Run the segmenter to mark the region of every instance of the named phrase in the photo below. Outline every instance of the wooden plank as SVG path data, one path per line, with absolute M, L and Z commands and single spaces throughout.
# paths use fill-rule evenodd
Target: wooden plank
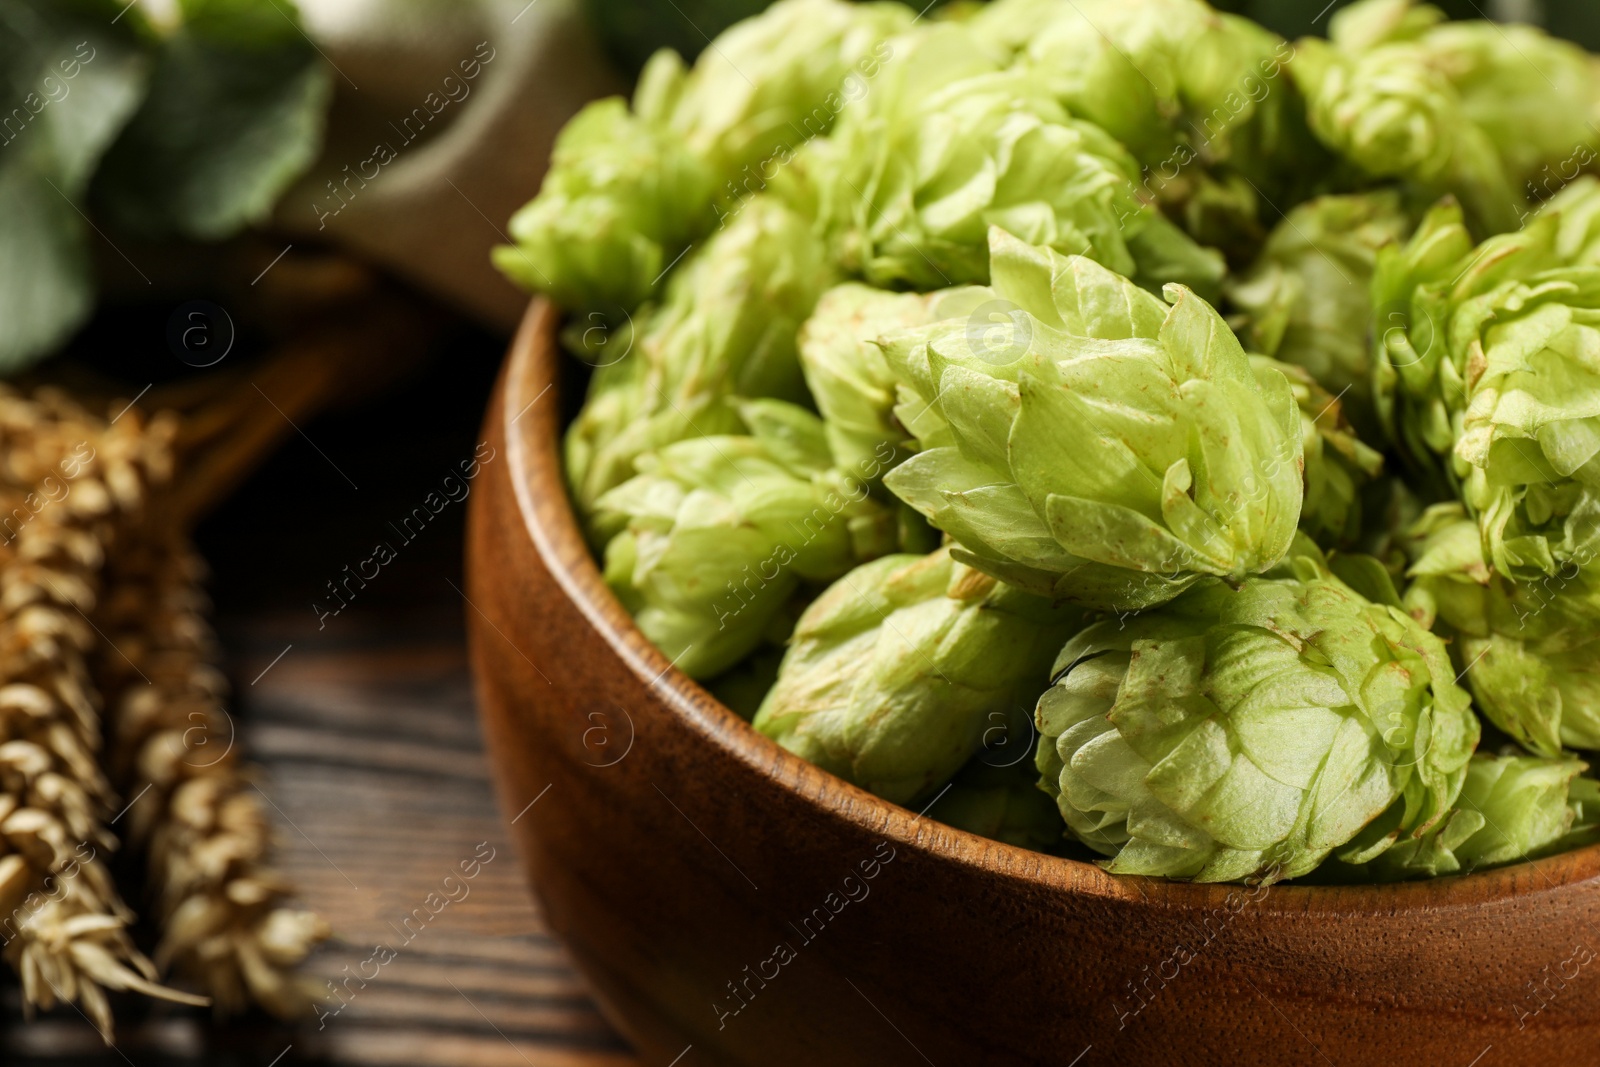
M 380 1064 L 402 1067 L 632 1067 L 636 1062 L 593 1004 L 562 950 L 542 924 L 507 839 L 488 784 L 457 615 L 445 612 L 431 627 L 386 630 L 383 618 L 345 618 L 340 641 L 317 642 L 314 616 L 290 614 L 232 621 L 224 635 L 234 677 L 246 680 L 234 705 L 238 741 L 259 766 L 259 785 L 277 829 L 279 866 L 302 886 L 304 902 L 329 918 L 337 935 L 308 961 L 309 972 L 345 991 L 341 1011 L 288 1028 L 259 1019 L 217 1029 L 198 1014 L 124 1003 L 118 1050 L 105 1050 L 82 1020 L 61 1011 L 28 1026 L 8 1023 L 0 1033 L 5 1064 L 211 1063 L 225 1049 L 231 1062 L 269 1064 L 281 1051 L 281 1063 Z M 371 963 L 380 944 L 396 953 L 386 965 Z M 6 990 L 11 1020 L 20 1011 L 14 987 Z M 463 860 L 477 876 L 462 878 Z M 296 647 L 271 664 L 289 642 Z

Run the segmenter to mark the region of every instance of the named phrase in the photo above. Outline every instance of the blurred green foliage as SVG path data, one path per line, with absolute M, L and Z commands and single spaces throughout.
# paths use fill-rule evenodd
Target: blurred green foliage
M 0 218 L 0 374 L 12 373 L 49 354 L 86 321 L 94 307 L 96 281 L 90 248 L 90 229 L 149 238 L 219 239 L 264 219 L 280 193 L 310 164 L 320 144 L 330 72 L 300 27 L 295 6 L 285 0 L 178 0 L 159 24 L 124 0 L 0 0 Z

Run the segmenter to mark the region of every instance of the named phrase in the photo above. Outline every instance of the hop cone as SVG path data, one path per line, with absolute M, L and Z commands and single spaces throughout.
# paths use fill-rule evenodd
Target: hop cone
M 587 513 L 601 494 L 632 476 L 637 456 L 685 438 L 739 432 L 739 422 L 726 401 L 729 396 L 804 398 L 804 386 L 796 354 L 795 334 L 832 277 L 821 250 L 803 221 L 770 199 L 756 198 L 727 227 L 689 257 L 670 282 L 663 303 L 631 329 L 609 340 L 603 350 L 610 362 L 596 371 L 585 406 L 566 437 L 566 472 L 580 511 Z
M 1324 178 L 1329 156 L 1306 127 L 1304 103 L 1284 68 L 1295 51 L 1288 43 L 1249 20 L 1219 13 L 1199 0 L 1075 0 L 1071 3 L 1000 0 L 973 18 L 972 33 L 1002 54 L 1021 52 L 1023 64 L 1049 83 L 1051 92 L 1071 114 L 1101 126 L 1129 149 L 1142 166 L 1141 189 L 1146 197 L 1172 206 L 1187 220 L 1188 230 L 1209 242 L 1259 241 L 1257 216 L 1262 202 L 1298 203 Z
M 799 356 L 807 385 L 824 419 L 827 437 L 837 465 L 868 481 L 876 480 L 888 466 L 905 456 L 903 447 L 908 435 L 892 414 L 896 398 L 895 380 L 878 342 L 884 336 L 903 330 L 927 325 L 983 302 L 988 292 L 978 287 L 932 294 L 892 293 L 857 283 L 846 283 L 825 292 L 798 335 Z
M 601 497 L 596 505 L 603 519 L 621 528 L 605 548 L 605 577 L 647 637 L 691 677 L 708 678 L 732 666 L 768 638 L 782 641 L 781 611 L 803 582 L 831 582 L 859 562 L 894 549 L 894 518 L 883 506 L 868 498 L 865 484 L 833 471 L 820 420 L 805 410 L 778 400 L 744 402 L 739 411 L 751 430 L 748 436 L 712 436 L 682 441 L 641 457 L 639 474 Z
M 1557 758 L 1564 748 L 1600 749 L 1600 644 L 1592 620 L 1600 615 L 1600 567 L 1591 562 L 1566 568 L 1546 581 L 1519 584 L 1494 571 L 1484 559 L 1479 528 L 1456 503 L 1430 508 L 1411 530 L 1413 556 L 1406 602 L 1414 616 L 1450 635 L 1458 664 L 1472 690 L 1479 710 L 1494 724 L 1532 752 Z M 1585 491 L 1584 513 L 1590 523 L 1600 517 L 1600 500 Z
M 728 183 L 720 192 L 728 200 L 761 189 L 775 167 L 760 165 L 772 159 L 779 165 L 807 139 L 828 133 L 846 101 L 859 96 L 894 50 L 887 40 L 914 22 L 914 12 L 900 3 L 849 3 L 838 0 L 779 0 L 760 15 L 738 22 L 701 53 L 692 70 L 685 71 L 677 53 L 664 48 L 654 56 L 641 76 L 637 105 L 640 112 L 678 136 Z
M 1588 765 L 1577 759 L 1479 755 L 1469 761 L 1464 784 L 1454 809 L 1422 838 L 1400 835 L 1390 826 L 1398 812 L 1387 813 L 1341 852 L 1334 873 L 1339 877 L 1367 882 L 1438 876 L 1489 868 L 1532 858 L 1594 840 L 1600 823 L 1600 782 L 1580 776 Z
M 960 27 L 945 25 L 893 40 L 894 55 L 860 100 L 845 108 L 831 137 L 811 144 L 789 196 L 813 210 L 845 269 L 878 287 L 926 290 L 989 280 L 987 229 L 997 225 L 1036 245 L 1087 256 L 1156 288 L 1171 280 L 1213 293 L 1225 270 L 1219 255 L 1201 248 L 1137 197 L 1138 164 L 1114 138 L 1094 124 L 1072 118 L 1051 93 L 1047 81 L 1024 67 L 998 71 Z
M 1037 776 L 1026 757 L 1010 767 L 1002 764 L 1006 757 L 994 756 L 998 762 L 990 762 L 988 753 L 969 761 L 928 809 L 929 818 L 980 836 L 1039 851 L 1051 851 L 1060 845 L 1063 835 L 1063 823 L 1054 803 L 1038 787 Z
M 539 195 L 515 214 L 508 225 L 514 245 L 494 248 L 494 263 L 516 283 L 544 293 L 565 309 L 614 316 L 637 305 L 653 291 L 657 279 L 684 247 L 716 223 L 713 199 L 718 183 L 712 170 L 677 137 L 635 116 L 620 97 L 587 104 L 559 133 Z
M 1600 340 L 1600 184 L 1587 178 L 1566 188 L 1523 230 L 1471 246 L 1458 211 L 1448 205 L 1434 210 L 1408 244 L 1382 253 L 1375 285 L 1381 315 L 1377 381 L 1380 413 L 1411 460 L 1454 488 L 1480 521 L 1486 557 L 1497 571 L 1518 581 L 1537 581 L 1555 574 L 1593 539 L 1597 529 L 1572 525 L 1580 488 L 1600 484 L 1600 376 L 1589 353 Z
M 1049 664 L 1056 648 L 1077 627 L 1079 614 L 1016 590 L 961 565 L 942 550 L 925 557 L 895 555 L 867 563 L 835 582 L 800 618 L 778 678 L 754 720 L 756 728 L 804 758 L 891 801 L 907 803 L 946 781 L 989 742 L 1014 738 L 1026 731 L 1027 709 L 1047 683 Z
M 1310 39 L 1300 42 L 1291 70 L 1310 102 L 1310 125 L 1320 139 L 1368 176 L 1399 178 L 1437 194 L 1454 193 L 1483 232 L 1496 233 L 1515 229 L 1529 201 L 1544 198 L 1594 160 L 1600 137 L 1593 124 L 1600 95 L 1600 74 L 1583 50 L 1528 27 L 1478 22 L 1446 23 L 1437 8 L 1392 0 L 1363 0 L 1333 17 L 1332 44 Z
M 830 0 L 781 0 L 762 14 L 733 26 L 686 72 L 676 53 L 662 49 L 643 71 L 632 111 L 620 97 L 588 104 L 560 133 L 541 192 L 510 220 L 511 245 L 494 249 L 494 263 L 518 284 L 546 293 L 566 310 L 604 315 L 613 325 L 656 292 L 663 276 L 684 250 L 707 235 L 749 195 L 760 191 L 800 143 L 829 129 L 842 104 L 841 89 L 871 77 L 886 54 L 884 40 L 910 23 L 913 15 L 901 5 Z
M 1098 623 L 1069 642 L 1057 660 L 1057 683 L 1040 699 L 1036 719 L 1041 735 L 1037 758 L 1043 787 L 1054 794 L 1072 833 L 1109 857 L 1111 871 L 1223 882 L 1261 874 L 1273 879 L 1303 875 L 1400 800 L 1399 832 L 1418 837 L 1433 827 L 1456 799 L 1479 733 L 1467 695 L 1452 680 L 1454 672 L 1442 643 L 1395 608 L 1373 604 L 1302 556 L 1297 579 L 1251 579 L 1236 590 L 1214 582 L 1135 620 Z
M 885 351 L 904 387 L 897 413 L 924 450 L 886 476 L 885 485 L 954 539 L 956 558 L 1024 589 L 1106 610 L 1136 610 L 1165 602 L 1208 575 L 1239 581 L 1279 562 L 1293 538 L 1302 500 L 1301 421 L 1282 376 L 1257 379 L 1243 350 L 1217 313 L 1187 289 L 1169 287 L 1170 306 L 1089 260 L 1033 248 L 996 229 L 991 238 L 996 300 L 969 318 L 891 337 Z
M 1243 318 L 1241 336 L 1248 349 L 1306 369 L 1321 386 L 1364 415 L 1370 403 L 1372 302 L 1371 285 L 1379 249 L 1406 239 L 1412 226 L 1395 191 L 1379 192 L 1322 197 L 1291 209 L 1268 238 L 1253 266 L 1227 286 L 1228 299 Z
M 1519 191 L 1538 201 L 1551 195 L 1594 160 L 1596 107 L 1600 100 L 1600 77 L 1591 58 L 1583 49 L 1521 22 L 1495 24 L 1483 21 L 1446 21 L 1440 9 L 1411 0 L 1368 0 L 1345 9 L 1332 19 L 1333 40 L 1342 47 L 1357 52 L 1387 43 L 1415 42 L 1458 91 L 1466 116 L 1486 133 L 1514 181 L 1528 179 Z

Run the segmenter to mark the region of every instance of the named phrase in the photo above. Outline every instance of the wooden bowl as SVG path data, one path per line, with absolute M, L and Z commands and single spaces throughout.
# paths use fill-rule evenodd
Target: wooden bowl
M 612 1018 L 650 1064 L 836 1067 L 897 1065 L 1386 1064 L 1600 1064 L 1600 846 L 1471 876 L 1378 887 L 1213 887 L 1108 875 L 1093 865 L 1032 853 L 956 831 L 863 792 L 781 750 L 681 674 L 639 632 L 605 586 L 575 524 L 560 474 L 556 314 L 535 302 L 516 337 L 486 419 L 492 449 L 471 500 L 468 564 L 472 650 L 484 726 L 503 806 L 543 910 Z

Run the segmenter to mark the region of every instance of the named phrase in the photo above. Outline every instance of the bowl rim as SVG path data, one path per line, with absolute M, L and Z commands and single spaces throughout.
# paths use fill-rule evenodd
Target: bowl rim
M 1162 906 L 1199 908 L 1229 905 L 1242 886 L 1230 883 L 1198 883 L 1108 873 L 1094 863 L 1028 850 L 947 826 L 865 791 L 786 750 L 754 728 L 681 671 L 645 637 L 606 584 L 582 534 L 568 496 L 561 458 L 561 405 L 546 398 L 561 391 L 560 311 L 544 297 L 533 299 L 514 337 L 503 369 L 500 407 L 496 410 L 507 453 L 507 468 L 522 524 L 554 581 L 611 649 L 686 726 L 749 771 L 777 781 L 820 816 L 844 820 L 900 846 L 929 853 L 1041 889 Z M 1470 906 L 1559 890 L 1600 877 L 1600 842 L 1540 859 L 1466 874 L 1396 883 L 1340 885 L 1277 884 L 1253 906 L 1283 913 L 1393 911 L 1400 908 Z

